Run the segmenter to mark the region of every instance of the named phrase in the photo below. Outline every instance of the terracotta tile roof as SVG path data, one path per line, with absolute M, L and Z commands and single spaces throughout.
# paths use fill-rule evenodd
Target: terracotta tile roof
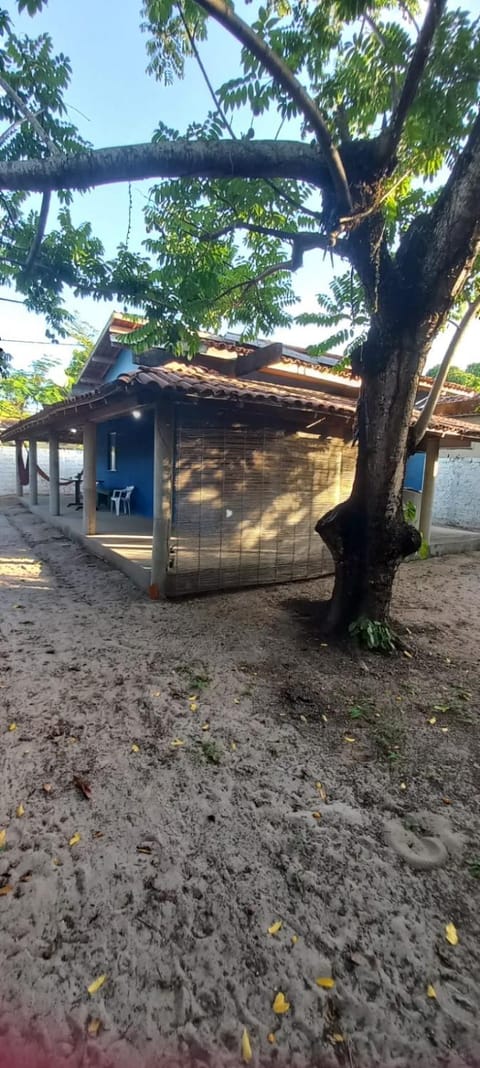
M 159 367 L 140 367 L 138 371 L 120 376 L 119 380 L 130 386 L 136 383 L 142 386 L 153 386 L 157 388 L 214 399 L 226 399 L 310 411 L 320 411 L 352 416 L 356 407 L 356 399 L 339 397 L 328 393 L 294 386 L 260 382 L 251 379 L 233 378 L 197 365 L 172 361 Z
M 119 377 L 130 387 L 136 384 L 211 399 L 240 401 L 264 405 L 332 414 L 353 418 L 356 408 L 356 397 L 345 397 L 289 385 L 283 385 L 229 377 L 197 365 L 172 361 L 158 368 L 146 367 Z M 449 419 L 442 416 L 433 416 L 429 424 L 429 433 L 464 435 L 480 439 L 480 426 L 457 419 Z M 413 415 L 413 423 L 421 413 L 416 411 Z
M 338 415 L 353 423 L 356 406 L 357 395 L 342 396 L 312 389 L 227 376 L 198 365 L 172 361 L 157 367 L 140 367 L 135 371 L 121 375 L 115 380 L 95 390 L 52 405 L 29 418 L 13 425 L 0 436 L 5 440 L 27 437 L 31 429 L 63 426 L 67 417 L 73 420 L 93 417 L 89 414 L 101 407 L 104 411 L 110 400 L 115 405 L 121 397 L 130 394 L 133 406 L 147 398 L 150 391 L 161 390 L 175 398 L 192 397 L 279 409 Z M 480 441 L 480 424 L 470 424 L 463 420 L 438 415 L 431 418 L 428 433 L 441 436 L 446 434 Z M 416 411 L 413 418 L 418 418 L 420 413 Z

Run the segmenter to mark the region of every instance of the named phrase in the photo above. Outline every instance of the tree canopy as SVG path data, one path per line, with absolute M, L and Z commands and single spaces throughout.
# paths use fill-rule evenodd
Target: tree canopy
M 450 366 L 448 373 L 448 377 L 449 381 L 454 382 L 480 392 L 480 364 L 476 363 L 469 363 L 464 370 L 454 365 Z M 428 374 L 435 379 L 439 372 L 441 364 L 437 364 L 428 370 Z
M 462 9 L 447 10 L 444 0 L 432 0 L 422 25 L 418 0 L 385 4 L 375 0 L 330 0 L 322 5 L 275 0 L 250 7 L 248 25 L 222 0 L 144 0 L 142 17 L 151 76 L 166 83 L 188 75 L 188 63 L 199 63 L 211 93 L 212 109 L 203 122 L 180 132 L 159 122 L 149 145 L 91 151 L 65 116 L 64 95 L 71 75 L 70 59 L 56 53 L 49 35 L 19 36 L 6 12 L 1 14 L 0 118 L 6 126 L 0 137 L 0 176 L 2 224 L 0 279 L 23 292 L 28 307 L 44 312 L 55 330 L 62 330 L 65 290 L 130 303 L 147 315 L 149 325 L 141 344 L 161 333 L 163 342 L 186 344 L 196 327 L 217 329 L 225 319 L 253 334 L 292 324 L 296 307 L 291 275 L 315 248 L 341 264 L 331 294 L 319 293 L 319 310 L 298 320 L 318 323 L 324 346 L 343 345 L 367 331 L 375 295 L 375 279 L 368 294 L 349 253 L 350 236 L 366 218 L 381 220 L 377 238 L 379 255 L 398 253 L 400 241 L 438 202 L 468 137 L 474 137 L 480 63 L 480 22 Z M 144 211 L 148 235 L 144 254 L 119 244 L 116 257 L 109 261 L 88 222 L 74 227 L 71 215 L 72 190 L 104 182 L 159 176 Z M 214 72 L 205 71 L 200 49 L 213 18 L 239 41 L 239 74 L 224 86 L 214 87 Z M 39 0 L 18 1 L 32 15 L 44 6 Z M 261 139 L 266 123 L 277 135 L 268 141 Z M 40 210 L 31 192 L 42 192 Z M 59 191 L 52 208 L 51 190 Z

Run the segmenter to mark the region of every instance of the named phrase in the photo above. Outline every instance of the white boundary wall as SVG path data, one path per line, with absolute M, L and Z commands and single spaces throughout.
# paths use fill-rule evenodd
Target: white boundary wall
M 0 445 L 0 496 L 16 494 L 15 449 L 14 445 Z M 83 449 L 65 449 L 59 448 L 60 480 L 74 478 L 83 468 Z M 49 453 L 48 446 L 38 444 L 37 449 L 37 464 L 49 475 Z M 38 480 L 38 494 L 49 494 L 49 483 L 39 475 Z M 60 487 L 60 492 L 65 495 L 74 495 L 74 485 Z M 29 494 L 28 486 L 24 488 L 24 493 Z M 24 449 L 24 461 L 26 458 L 26 450 Z
M 480 529 L 480 456 L 457 456 L 440 457 L 436 481 L 433 511 L 433 522 L 441 525 L 454 526 L 470 529 Z

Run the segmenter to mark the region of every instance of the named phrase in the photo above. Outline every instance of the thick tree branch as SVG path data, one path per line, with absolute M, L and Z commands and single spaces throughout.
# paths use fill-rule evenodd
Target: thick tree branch
M 201 58 L 199 50 L 196 44 L 194 36 L 190 30 L 182 8 L 180 3 L 177 5 L 181 19 L 185 29 L 192 51 L 210 94 L 216 110 L 225 127 L 234 141 L 238 139 L 228 119 L 219 99 L 218 95 L 214 89 L 205 66 Z M 301 203 L 283 191 L 270 179 L 264 179 L 265 182 L 276 194 L 284 199 L 298 210 L 310 215 L 320 221 L 321 217 L 320 213 L 314 212 L 309 209 L 302 206 Z M 274 139 L 277 140 L 281 126 Z
M 36 115 L 30 110 L 16 91 L 0 73 L 0 86 L 15 104 L 23 116 L 31 125 L 40 138 L 48 147 L 51 154 L 59 156 L 61 155 L 60 151 L 48 135 L 39 121 Z
M 273 237 L 285 241 L 290 241 L 294 243 L 301 243 L 305 251 L 318 248 L 330 251 L 331 245 L 328 238 L 323 235 L 307 232 L 290 231 L 285 229 L 254 224 L 241 220 L 233 220 L 232 222 L 216 230 L 198 234 L 199 240 L 206 242 L 213 242 L 235 230 L 243 230 L 265 236 Z
M 461 321 L 458 325 L 455 333 L 447 348 L 436 378 L 421 414 L 413 429 L 413 438 L 415 446 L 419 444 L 424 436 L 431 418 L 434 413 L 441 391 L 447 378 L 448 372 L 455 353 L 470 322 L 480 309 L 480 294 L 469 306 Z
M 390 161 L 394 156 L 399 143 L 407 116 L 416 97 L 420 82 L 427 64 L 431 51 L 435 34 L 446 5 L 447 0 L 429 0 L 429 5 L 425 19 L 416 42 L 412 58 L 408 69 L 398 103 L 394 111 L 388 128 L 383 136 L 384 142 L 385 158 Z
M 196 43 L 193 35 L 191 32 L 183 12 L 180 2 L 177 6 L 192 52 L 198 65 L 211 96 L 216 110 L 222 121 L 227 131 L 233 139 L 237 139 L 234 131 L 226 116 L 216 92 L 214 89 L 202 60 Z
M 94 186 L 154 178 L 194 177 L 228 179 L 236 177 L 256 179 L 268 177 L 293 179 L 308 182 L 320 188 L 331 187 L 330 175 L 318 147 L 294 141 L 194 141 L 179 139 L 173 142 L 166 141 L 99 149 L 56 158 L 12 161 L 0 161 L 0 189 L 39 191 L 62 189 L 86 189 Z
M 252 279 L 248 279 L 234 284 L 223 291 L 215 298 L 217 302 L 224 297 L 237 290 L 243 290 L 244 294 L 272 275 L 282 272 L 296 272 L 303 264 L 303 255 L 305 250 L 302 246 L 301 241 L 292 247 L 292 255 L 290 259 L 273 264 Z
M 24 269 L 25 274 L 28 274 L 31 270 L 35 261 L 43 239 L 47 222 L 51 196 L 50 190 L 43 193 L 41 207 L 36 232 L 34 237 L 25 262 Z
M 330 132 L 320 110 L 282 58 L 270 48 L 262 38 L 222 0 L 194 0 L 197 4 L 217 21 L 249 51 L 254 55 L 296 104 L 316 136 L 324 156 L 338 200 L 339 211 L 348 211 L 353 209 L 346 174 L 339 152 L 333 144 Z
M 432 211 L 416 220 L 401 242 L 397 257 L 397 264 L 405 281 L 406 295 L 411 311 L 432 337 L 445 319 L 455 298 L 459 295 L 471 269 L 480 247 L 480 110 L 469 137 Z
M 14 88 L 0 75 L 0 85 L 3 90 L 14 102 L 25 120 L 29 122 L 32 127 L 48 148 L 50 155 L 55 158 L 61 158 L 62 154 L 48 135 L 39 121 L 36 114 L 30 111 Z M 27 275 L 32 268 L 44 237 L 50 204 L 51 194 L 48 189 L 43 195 L 36 232 L 25 261 L 24 271 Z

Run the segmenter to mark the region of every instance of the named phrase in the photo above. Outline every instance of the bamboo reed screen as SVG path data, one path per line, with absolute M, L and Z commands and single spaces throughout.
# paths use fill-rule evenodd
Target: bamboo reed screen
M 323 439 L 315 435 L 250 426 L 203 426 L 179 420 L 175 437 L 172 524 L 168 589 L 170 595 L 312 578 L 332 572 L 332 558 L 314 528 L 319 517 L 349 494 L 354 471 L 355 451 L 339 439 Z

